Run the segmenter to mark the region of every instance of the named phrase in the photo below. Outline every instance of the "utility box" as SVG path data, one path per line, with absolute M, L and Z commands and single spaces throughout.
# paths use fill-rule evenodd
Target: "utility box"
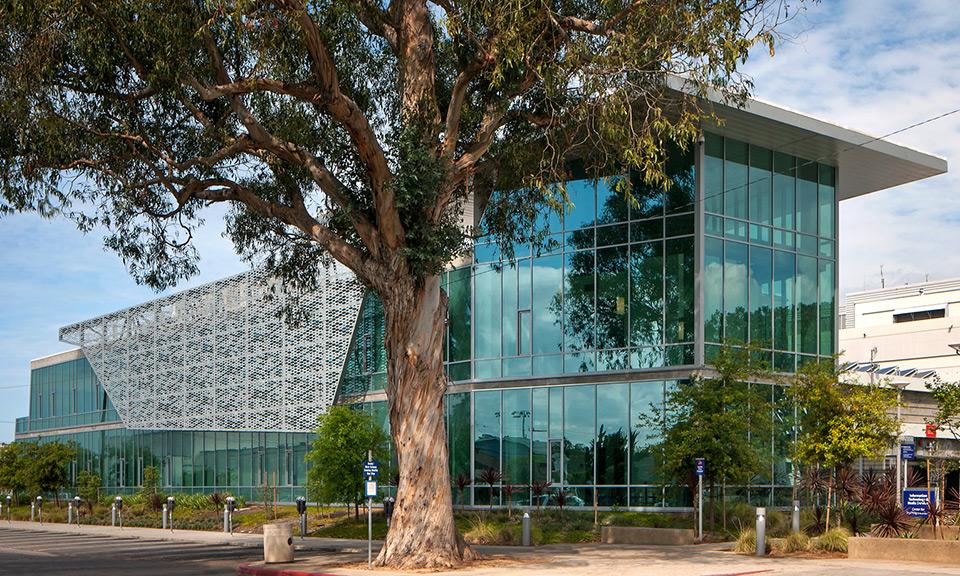
M 289 524 L 268 524 L 263 526 L 264 550 L 264 559 L 265 563 L 280 563 L 293 562 L 294 558 L 294 551 L 292 533 L 292 526 Z

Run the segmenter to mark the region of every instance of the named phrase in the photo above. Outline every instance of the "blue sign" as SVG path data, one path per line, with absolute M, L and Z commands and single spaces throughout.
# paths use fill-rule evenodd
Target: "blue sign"
M 705 458 L 695 458 L 695 472 L 696 476 L 701 477 L 705 475 Z
M 936 507 L 936 492 L 923 489 L 904 489 L 902 495 L 903 507 L 905 512 L 911 517 L 926 518 L 928 514 L 928 503 Z
M 365 486 L 365 497 L 372 498 L 377 497 L 377 482 L 374 480 L 368 480 L 364 482 Z
M 377 461 L 366 461 L 363 465 L 363 476 L 368 477 L 377 477 L 379 464 Z
M 900 453 L 901 459 L 906 460 L 915 460 L 916 456 L 916 449 L 915 444 L 911 443 L 909 444 L 900 444 Z

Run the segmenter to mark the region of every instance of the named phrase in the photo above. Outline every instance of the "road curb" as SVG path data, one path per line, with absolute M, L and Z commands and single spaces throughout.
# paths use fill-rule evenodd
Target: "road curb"
M 327 572 L 314 572 L 302 570 L 285 568 L 279 567 L 275 568 L 262 565 L 246 564 L 242 564 L 237 567 L 236 573 L 240 576 L 338 576 Z

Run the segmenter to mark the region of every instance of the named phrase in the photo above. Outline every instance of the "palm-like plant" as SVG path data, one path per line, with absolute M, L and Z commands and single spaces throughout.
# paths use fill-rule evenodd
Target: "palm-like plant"
M 909 531 L 912 526 L 912 523 L 910 518 L 903 509 L 899 507 L 896 501 L 889 499 L 876 513 L 876 520 L 871 529 L 871 534 L 876 537 L 893 538 L 900 537 Z
M 454 482 L 458 490 L 459 494 L 459 504 L 462 509 L 463 506 L 464 494 L 466 489 L 472 484 L 471 478 L 467 475 L 461 472 L 454 478 Z
M 564 507 L 568 500 L 567 494 L 561 488 L 556 491 L 554 495 L 554 499 L 558 506 L 562 515 Z
M 477 479 L 490 487 L 490 500 L 489 505 L 491 511 L 494 500 L 494 486 L 501 481 L 503 476 L 499 470 L 492 468 L 485 468 L 480 474 Z
M 552 485 L 552 483 L 548 481 L 535 480 L 529 485 L 536 502 L 538 513 L 539 513 L 543 496 L 548 493 Z
M 810 496 L 814 498 L 822 494 L 826 491 L 829 484 L 829 480 L 828 475 L 823 472 L 817 465 L 806 468 L 801 479 L 800 486 Z
M 522 488 L 522 486 L 518 486 L 511 484 L 507 483 L 502 486 L 501 491 L 503 497 L 506 501 L 508 508 L 508 518 L 512 518 L 512 498 L 517 488 Z

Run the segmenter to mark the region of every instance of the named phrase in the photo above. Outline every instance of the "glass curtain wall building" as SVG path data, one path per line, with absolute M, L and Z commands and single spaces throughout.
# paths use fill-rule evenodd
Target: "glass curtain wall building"
M 481 238 L 471 255 L 444 272 L 442 285 L 450 300 L 444 353 L 450 386 L 445 409 L 452 476 L 468 476 L 472 485 L 454 498 L 468 505 L 556 503 L 548 496 L 538 502 L 530 485 L 547 482 L 568 497 L 567 505 L 599 505 L 649 509 L 678 509 L 691 505 L 689 489 L 661 476 L 657 446 L 663 431 L 652 424 L 668 392 L 707 366 L 721 343 L 748 343 L 763 351 L 775 370 L 790 373 L 807 361 L 832 358 L 837 352 L 835 315 L 837 308 L 838 202 L 944 172 L 944 160 L 753 100 L 742 110 L 714 103 L 723 125 L 705 126 L 701 140 L 671 154 L 667 165 L 670 187 L 652 186 L 634 178 L 632 202 L 617 193 L 617 179 L 572 179 L 565 184 L 572 205 L 562 214 L 544 213 L 541 224 L 549 234 L 549 248 L 516 247 L 513 261 L 504 261 L 496 245 Z M 65 331 L 84 351 L 34 363 L 30 416 L 17 423 L 18 439 L 75 439 L 83 449 L 75 468 L 97 470 L 111 489 L 130 489 L 140 482 L 143 466 L 157 465 L 167 489 L 189 491 L 231 490 L 255 498 L 263 482 L 278 486 L 283 498 L 301 495 L 311 423 L 333 401 L 368 410 L 387 428 L 384 320 L 379 300 L 332 281 L 323 292 L 306 298 L 319 324 L 303 332 L 270 327 L 247 281 L 234 276 L 211 289 L 142 305 L 135 316 L 121 312 Z M 775 506 L 789 503 L 792 489 L 791 448 L 795 432 L 793 412 L 784 389 L 771 383 L 752 383 L 774 406 L 750 440 L 769 465 L 746 485 L 727 490 L 738 500 Z M 211 341 L 209 359 L 185 358 L 185 349 L 167 342 L 183 312 L 191 319 L 189 345 Z M 202 412 L 230 390 L 229 419 Z M 187 414 L 168 415 L 169 397 L 189 399 Z M 307 395 L 292 413 L 276 407 L 303 390 Z M 479 479 L 488 468 L 501 472 L 504 478 L 490 487 Z M 158 362 L 143 370 L 131 363 L 155 351 Z M 136 342 L 124 341 L 125 326 L 136 324 Z M 158 328 L 144 336 L 142 317 Z M 216 314 L 221 301 L 231 305 L 226 316 Z M 193 302 L 209 301 L 210 314 Z

